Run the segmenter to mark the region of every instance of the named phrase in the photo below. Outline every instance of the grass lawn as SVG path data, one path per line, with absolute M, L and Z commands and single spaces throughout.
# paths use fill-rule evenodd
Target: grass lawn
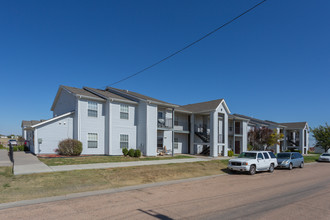
M 307 163 L 316 162 L 318 159 L 320 155 L 321 154 L 311 154 L 307 155 L 304 155 L 304 162 Z
M 38 174 L 22 175 L 14 176 L 11 172 L 11 167 L 0 167 L 0 203 L 3 203 L 15 201 L 67 194 L 72 193 L 87 191 L 108 189 L 127 186 L 173 180 L 189 178 L 212 175 L 221 174 L 227 165 L 228 160 L 214 160 L 213 161 L 186 163 L 133 167 L 87 170 L 83 170 Z
M 49 166 L 68 165 L 80 164 L 101 163 L 119 162 L 140 161 L 157 160 L 176 159 L 180 159 L 193 158 L 193 157 L 185 155 L 177 155 L 173 157 L 169 156 L 155 157 L 144 157 L 138 158 L 132 157 L 126 156 L 128 157 L 120 156 L 84 156 L 80 157 L 58 158 L 39 158 L 39 160 Z

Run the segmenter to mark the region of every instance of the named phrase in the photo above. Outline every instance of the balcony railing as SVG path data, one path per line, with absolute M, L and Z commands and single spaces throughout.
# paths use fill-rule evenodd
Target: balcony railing
M 165 118 L 167 119 L 162 118 L 158 118 L 158 128 L 173 128 L 173 126 L 172 119 L 170 118 Z

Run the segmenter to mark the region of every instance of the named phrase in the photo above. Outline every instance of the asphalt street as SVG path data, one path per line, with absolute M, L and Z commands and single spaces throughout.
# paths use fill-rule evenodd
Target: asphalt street
M 273 173 L 259 173 L 253 176 L 242 174 L 235 174 L 213 177 L 206 179 L 191 181 L 114 193 L 70 199 L 11 208 L 0 210 L 0 219 L 277 219 L 330 219 L 330 163 L 316 163 L 307 165 L 303 169 L 297 168 L 291 171 L 285 170 L 277 170 Z

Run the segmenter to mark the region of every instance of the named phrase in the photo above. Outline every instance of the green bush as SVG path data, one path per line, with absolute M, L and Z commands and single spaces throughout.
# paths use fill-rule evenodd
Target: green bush
M 22 145 L 18 146 L 13 146 L 13 151 L 24 151 L 24 146 Z
M 126 156 L 128 155 L 128 149 L 127 148 L 123 148 L 122 151 L 123 155 Z
M 255 148 L 250 144 L 248 144 L 247 149 L 249 151 L 251 151 Z
M 0 145 L 0 149 L 6 149 L 1 143 Z
M 286 150 L 285 152 L 292 152 L 290 150 Z
M 80 141 L 72 139 L 67 139 L 65 140 L 64 140 L 59 143 L 58 150 L 57 152 L 61 155 L 70 156 L 78 156 L 81 154 L 82 150 L 82 144 Z
M 138 157 L 137 158 L 141 157 L 141 151 L 138 149 L 137 149 L 134 154 L 134 157 Z
M 134 149 L 130 149 L 128 152 L 128 154 L 130 157 L 134 157 L 135 151 Z
M 234 155 L 234 152 L 231 150 L 228 151 L 228 156 L 231 157 Z

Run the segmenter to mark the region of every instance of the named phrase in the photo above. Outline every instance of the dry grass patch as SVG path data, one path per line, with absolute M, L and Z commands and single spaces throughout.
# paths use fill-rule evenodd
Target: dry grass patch
M 134 185 L 181 179 L 188 178 L 220 174 L 227 164 L 227 161 L 214 160 L 214 161 L 175 164 L 158 165 L 134 167 L 116 168 L 107 169 L 87 170 L 49 173 L 13 176 L 9 167 L 0 167 L 0 193 L 1 203 L 21 200 L 32 199 L 51 196 L 62 195 L 79 192 L 108 189 Z

